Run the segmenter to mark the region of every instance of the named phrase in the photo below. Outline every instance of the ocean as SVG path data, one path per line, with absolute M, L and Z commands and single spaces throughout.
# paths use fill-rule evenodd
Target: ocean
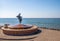
M 51 28 L 60 29 L 60 18 L 23 18 L 22 23 L 22 24 L 26 24 L 35 25 L 41 27 Z M 8 24 L 13 25 L 19 24 L 19 22 L 17 18 L 0 18 L 0 25 Z

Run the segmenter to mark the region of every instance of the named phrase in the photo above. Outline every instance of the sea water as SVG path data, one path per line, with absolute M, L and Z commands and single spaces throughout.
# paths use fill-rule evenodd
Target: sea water
M 41 27 L 51 28 L 60 29 L 60 18 L 23 18 L 22 23 L 23 24 L 28 24 L 35 25 Z M 0 18 L 0 25 L 8 24 L 13 25 L 19 24 L 19 22 L 17 18 Z

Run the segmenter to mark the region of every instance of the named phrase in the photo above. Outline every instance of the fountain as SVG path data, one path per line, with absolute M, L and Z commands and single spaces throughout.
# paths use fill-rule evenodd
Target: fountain
M 4 27 L 2 27 L 2 30 L 4 34 L 9 35 L 26 35 L 34 33 L 38 30 L 37 26 L 33 25 L 31 25 L 21 24 L 22 20 L 22 17 L 20 16 L 21 14 L 19 12 L 19 15 L 17 17 L 19 21 L 19 24 L 12 26 L 11 26 L 7 24 L 4 25 Z

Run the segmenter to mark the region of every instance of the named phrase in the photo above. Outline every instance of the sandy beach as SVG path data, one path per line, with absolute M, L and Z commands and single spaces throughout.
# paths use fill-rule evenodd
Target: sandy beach
M 41 33 L 37 34 L 34 36 L 35 35 L 29 36 L 11 36 L 5 35 L 3 34 L 1 28 L 0 31 L 0 41 L 60 41 L 60 31 L 55 30 L 51 30 L 47 29 L 39 28 L 41 31 Z M 33 38 L 27 39 L 17 39 L 20 38 L 28 38 L 31 37 Z

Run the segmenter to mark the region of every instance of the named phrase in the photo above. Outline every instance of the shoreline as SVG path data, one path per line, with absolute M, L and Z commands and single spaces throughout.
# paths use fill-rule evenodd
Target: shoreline
M 47 29 L 52 30 L 60 31 L 60 29 L 52 28 L 40 27 L 37 28 Z

